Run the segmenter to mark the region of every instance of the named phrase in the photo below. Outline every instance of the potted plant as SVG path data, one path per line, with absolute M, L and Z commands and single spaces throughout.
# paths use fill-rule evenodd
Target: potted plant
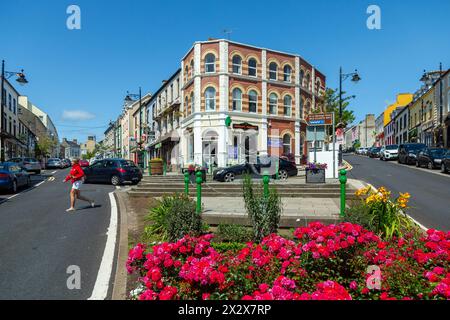
M 162 175 L 163 173 L 163 160 L 160 158 L 154 158 L 150 160 L 151 175 Z
M 325 171 L 327 168 L 327 164 L 315 163 L 308 163 L 305 170 L 306 172 L 306 183 L 325 183 Z

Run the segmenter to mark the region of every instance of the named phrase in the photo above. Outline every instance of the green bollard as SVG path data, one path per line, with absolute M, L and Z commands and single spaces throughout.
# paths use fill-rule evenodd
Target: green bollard
M 151 176 L 151 161 L 148 162 L 148 166 L 149 174 L 147 175 Z
M 277 160 L 276 163 L 276 180 L 279 180 L 279 160 Z
M 189 176 L 190 176 L 188 171 L 187 170 L 184 174 L 185 189 L 185 193 L 188 197 L 189 195 L 189 184 L 190 180 Z
M 346 175 L 347 173 L 345 169 L 343 169 L 339 171 L 339 175 L 340 189 L 340 216 L 343 218 L 345 216 L 346 196 L 346 189 L 347 177 Z
M 201 171 L 197 171 L 196 174 L 197 193 L 196 214 L 201 214 L 201 206 L 202 208 L 201 197 L 202 187 L 201 187 L 203 179 L 202 177 L 202 173 Z
M 166 166 L 166 162 L 164 160 L 163 162 L 163 175 L 166 176 L 166 170 L 167 170 Z
M 264 193 L 264 197 L 267 199 L 269 196 L 269 180 L 270 180 L 268 175 L 267 172 L 266 172 L 263 177 Z

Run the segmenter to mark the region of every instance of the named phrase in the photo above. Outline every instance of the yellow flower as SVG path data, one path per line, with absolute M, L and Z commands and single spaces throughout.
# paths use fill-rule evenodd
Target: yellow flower
M 370 186 L 366 186 L 368 187 L 358 189 L 355 193 L 355 195 L 359 197 L 365 195 L 367 195 L 369 192 L 371 188 Z

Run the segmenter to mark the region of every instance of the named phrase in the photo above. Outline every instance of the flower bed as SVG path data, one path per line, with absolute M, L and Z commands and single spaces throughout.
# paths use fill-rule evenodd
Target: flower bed
M 128 272 L 139 274 L 139 282 L 131 298 L 144 300 L 193 299 L 292 300 L 340 300 L 365 299 L 450 299 L 450 234 L 430 229 L 425 236 L 408 234 L 401 238 L 394 237 L 387 241 L 381 240 L 378 236 L 356 224 L 346 222 L 327 226 L 320 223 L 314 223 L 294 230 L 295 241 L 274 234 L 267 237 L 259 244 L 248 242 L 243 249 L 220 252 L 211 247 L 212 234 L 196 237 L 187 236 L 174 243 L 163 243 L 148 248 L 140 243 L 130 250 L 127 265 Z M 380 271 L 380 287 L 375 286 L 377 273 L 372 274 L 373 266 Z

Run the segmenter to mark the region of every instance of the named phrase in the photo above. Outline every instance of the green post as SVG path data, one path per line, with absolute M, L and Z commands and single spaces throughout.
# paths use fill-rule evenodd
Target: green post
M 345 169 L 343 169 L 339 171 L 340 191 L 340 216 L 343 217 L 345 216 L 346 196 L 346 189 L 347 177 L 346 175 L 347 173 Z
M 203 179 L 202 177 L 202 173 L 201 171 L 197 171 L 196 174 L 197 193 L 197 197 L 196 210 L 197 214 L 201 214 L 201 205 L 202 207 L 201 199 L 201 195 L 202 187 L 201 187 Z
M 189 193 L 189 183 L 190 181 L 189 176 L 189 172 L 187 171 L 185 171 L 184 175 L 185 189 L 185 193 L 188 197 Z
M 269 180 L 270 180 L 268 175 L 267 172 L 265 172 L 263 177 L 264 193 L 264 197 L 267 199 L 269 196 Z
M 166 166 L 166 162 L 164 160 L 163 163 L 163 173 L 164 177 L 166 174 L 166 170 L 167 170 Z
M 151 176 L 151 160 L 149 160 L 148 163 L 149 176 Z

